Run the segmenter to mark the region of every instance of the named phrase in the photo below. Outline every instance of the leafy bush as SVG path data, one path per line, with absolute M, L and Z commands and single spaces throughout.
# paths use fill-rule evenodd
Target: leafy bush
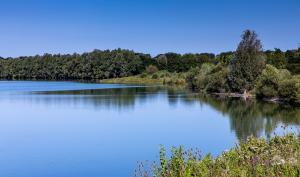
M 135 176 L 141 176 L 145 177 L 149 176 L 164 177 L 214 177 L 221 176 L 225 177 L 248 176 L 254 177 L 273 176 L 279 176 L 294 177 L 299 176 L 300 170 L 300 137 L 290 134 L 282 137 L 276 136 L 268 141 L 264 139 L 250 137 L 245 143 L 241 142 L 238 146 L 224 153 L 216 158 L 214 158 L 209 154 L 202 157 L 198 150 L 189 150 L 185 151 L 182 147 L 172 149 L 171 157 L 168 159 L 164 148 L 162 147 L 160 151 L 160 160 L 159 164 L 154 163 L 153 167 L 149 170 L 144 169 L 141 165 Z
M 267 58 L 267 63 L 268 63 L 276 67 L 277 68 L 281 69 L 286 68 L 287 64 L 287 61 L 285 57 L 284 52 L 283 52 L 279 49 L 277 48 L 276 47 L 274 52 L 270 51 L 268 51 L 266 52 Z
M 297 82 L 296 79 L 287 79 L 289 80 L 285 80 L 280 83 L 279 88 L 279 96 L 283 98 L 290 99 L 288 100 L 293 101 L 297 100 L 297 95 L 299 91 L 299 88 L 296 87 L 299 86 L 295 83 Z
M 146 67 L 146 72 L 149 74 L 153 74 L 157 72 L 158 70 L 158 68 L 157 67 L 153 65 L 150 65 Z
M 189 87 L 196 90 L 203 90 L 205 89 L 207 84 L 205 79 L 209 72 L 210 73 L 214 68 L 216 66 L 209 63 L 205 63 L 200 67 L 202 68 L 195 67 L 197 68 L 193 68 L 187 73 L 186 80 L 186 81 Z
M 256 91 L 257 96 L 262 97 L 274 97 L 278 96 L 278 88 L 280 80 L 279 71 L 278 69 L 271 65 L 267 65 L 265 69 L 263 70 L 258 82 L 257 86 Z
M 168 72 L 166 72 L 165 75 L 166 76 L 162 78 L 163 80 L 163 84 L 167 85 L 184 86 L 187 84 L 186 81 L 186 74 L 184 73 L 172 73 L 172 74 Z
M 140 78 L 146 78 L 148 76 L 146 75 L 148 74 L 144 73 L 140 75 Z
M 206 91 L 211 92 L 218 92 L 223 93 L 228 91 L 229 89 L 228 84 L 227 86 L 227 81 L 228 73 L 229 73 L 228 69 L 223 67 L 217 66 L 217 67 L 213 69 L 211 73 L 208 76 L 207 74 L 206 81 L 207 79 Z
M 262 75 L 261 75 L 256 88 L 256 93 L 258 97 L 265 97 L 269 98 L 273 97 L 277 97 L 289 102 L 298 102 L 300 99 L 299 94 L 300 96 L 300 80 L 298 76 L 292 76 L 289 72 L 288 70 L 284 69 L 279 70 L 273 66 L 271 65 L 267 65 L 265 69 L 263 70 Z
M 197 68 L 191 68 L 187 74 L 186 81 L 189 88 L 196 89 L 197 85 L 196 87 L 197 84 L 196 83 L 196 78 L 199 74 L 200 72 L 200 68 L 196 67 Z
M 203 64 L 201 68 L 202 69 L 196 68 L 194 68 L 189 71 L 187 75 L 186 80 L 188 84 L 189 87 L 197 90 L 201 90 L 209 92 L 223 92 L 228 91 L 227 81 L 228 73 L 228 69 L 220 65 L 204 64 Z
M 297 94 L 296 95 L 297 100 L 296 101 L 300 103 L 300 75 L 296 76 L 294 76 L 294 77 L 296 81 Z
M 300 106 L 300 76 L 298 75 L 299 76 L 294 76 L 293 79 L 295 86 L 292 88 L 296 89 L 291 93 L 293 93 L 292 96 L 293 94 L 292 100 L 293 98 L 294 102 L 299 104 Z
M 154 79 L 158 79 L 158 75 L 157 74 L 153 74 L 151 78 Z

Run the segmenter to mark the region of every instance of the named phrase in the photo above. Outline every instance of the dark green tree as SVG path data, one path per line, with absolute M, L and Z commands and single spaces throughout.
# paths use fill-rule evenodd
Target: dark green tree
M 254 88 L 254 84 L 260 74 L 265 67 L 265 58 L 263 52 L 261 41 L 259 40 L 257 35 L 255 31 L 247 30 L 243 33 L 241 42 L 239 44 L 235 54 L 235 58 L 231 61 L 230 66 L 230 72 L 228 78 L 229 84 L 232 91 L 237 92 L 241 92 L 248 91 Z

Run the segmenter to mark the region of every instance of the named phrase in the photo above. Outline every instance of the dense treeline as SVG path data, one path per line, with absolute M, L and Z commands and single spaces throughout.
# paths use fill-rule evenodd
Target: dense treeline
M 300 74 L 300 48 L 297 50 L 288 50 L 284 52 L 277 48 L 273 49 L 275 50 L 267 50 L 263 52 L 266 58 L 266 63 L 274 66 L 279 69 L 287 69 L 293 74 Z M 224 65 L 229 65 L 231 60 L 234 59 L 236 53 L 231 51 L 229 52 L 224 52 L 216 56 L 215 60 L 219 63 L 223 64 Z
M 103 51 L 96 50 L 90 53 L 67 55 L 56 55 L 46 54 L 42 56 L 11 58 L 0 60 L 0 77 L 8 79 L 79 79 L 99 79 L 106 78 L 121 77 L 138 74 L 142 72 L 147 64 L 152 62 L 150 55 L 138 54 L 131 51 L 118 49 L 120 50 L 107 51 L 109 50 Z
M 215 55 L 210 53 L 194 54 L 186 54 L 182 55 L 174 53 L 167 53 L 165 54 L 161 54 L 154 58 L 155 62 L 155 64 L 158 68 L 160 70 L 166 70 L 170 72 L 184 72 L 189 70 L 190 68 L 200 66 L 204 63 L 215 63 Z
M 14 58 L 0 58 L 0 78 L 5 79 L 41 79 L 54 80 L 77 79 L 104 79 L 130 76 L 140 74 L 144 72 L 147 66 L 152 65 L 156 66 L 160 70 L 165 70 L 171 72 L 186 72 L 192 68 L 201 67 L 203 63 L 209 63 L 215 65 L 220 64 L 223 66 L 228 66 L 238 53 L 234 52 L 225 52 L 218 55 L 215 55 L 211 53 L 193 54 L 185 54 L 167 53 L 152 57 L 148 54 L 136 53 L 132 51 L 118 49 L 113 51 L 107 50 L 103 51 L 95 50 L 89 53 L 66 55 L 53 55 L 49 54 Z M 275 49 L 274 51 L 268 50 L 263 53 L 266 57 L 266 63 L 271 64 L 280 69 L 287 69 L 293 74 L 300 74 L 300 50 L 290 50 L 283 52 L 279 49 Z
M 89 53 L 68 55 L 56 55 L 46 54 L 42 56 L 35 56 L 14 58 L 0 59 L 0 77 L 3 79 L 51 79 L 59 80 L 68 79 L 102 79 L 122 77 L 130 76 L 140 74 L 145 71 L 145 68 L 150 65 L 155 65 L 161 70 L 167 70 L 173 72 L 183 72 L 187 71 L 192 67 L 202 66 L 200 65 L 207 62 L 214 63 L 215 56 L 212 54 L 190 54 L 182 55 L 173 53 L 169 53 L 152 58 L 147 54 L 136 53 L 132 51 L 119 49 L 110 51 L 108 50 L 103 51 L 97 50 Z

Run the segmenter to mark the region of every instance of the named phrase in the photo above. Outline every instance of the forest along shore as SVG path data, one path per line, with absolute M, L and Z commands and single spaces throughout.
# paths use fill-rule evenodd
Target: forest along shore
M 254 97 L 258 99 L 276 102 L 283 102 L 297 105 L 300 101 L 300 49 L 288 50 L 284 52 L 278 49 L 263 51 L 262 44 L 254 30 L 245 30 L 242 35 L 242 39 L 235 51 L 221 53 L 217 55 L 210 53 L 182 54 L 170 53 L 162 54 L 152 57 L 148 54 L 136 53 L 132 51 L 119 49 L 115 50 L 95 50 L 89 53 L 66 55 L 53 55 L 49 54 L 14 58 L 0 58 L 0 78 L 8 80 L 89 80 L 93 81 L 98 80 L 104 83 L 149 84 L 160 84 L 176 86 L 186 86 L 198 92 L 203 92 L 211 94 L 245 97 Z

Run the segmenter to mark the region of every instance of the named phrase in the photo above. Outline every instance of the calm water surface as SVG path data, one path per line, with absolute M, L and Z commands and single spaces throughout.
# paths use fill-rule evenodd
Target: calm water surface
M 148 87 L 104 84 L 94 84 L 70 82 L 37 82 L 15 81 L 0 81 L 0 176 L 7 177 L 110 177 L 133 176 L 138 161 L 149 160 L 157 160 L 160 143 L 169 149 L 173 146 L 182 145 L 187 148 L 199 148 L 204 153 L 211 152 L 214 156 L 234 146 L 237 142 L 251 135 L 269 137 L 275 133 L 281 134 L 287 131 L 298 131 L 300 123 L 300 112 L 299 108 L 269 104 L 253 101 L 246 101 L 235 99 L 225 100 L 209 97 L 197 97 L 188 91 L 161 87 Z

